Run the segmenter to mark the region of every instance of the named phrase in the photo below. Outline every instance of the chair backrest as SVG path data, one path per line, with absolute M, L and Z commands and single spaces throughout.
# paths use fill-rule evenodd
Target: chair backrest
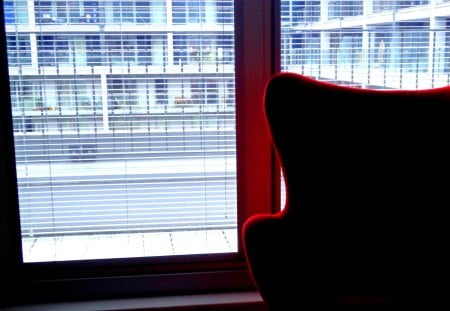
M 289 310 L 290 306 L 344 303 L 413 303 L 433 297 L 435 302 L 442 287 L 440 281 L 447 282 L 449 259 L 446 248 L 449 244 L 449 219 L 446 215 L 450 205 L 450 87 L 426 90 L 376 90 L 347 87 L 319 81 L 294 73 L 278 73 L 269 80 L 265 91 L 264 106 L 268 128 L 284 174 L 286 189 L 286 204 L 281 212 L 272 215 L 256 215 L 247 220 L 243 229 L 244 247 L 251 273 L 258 289 L 272 310 Z

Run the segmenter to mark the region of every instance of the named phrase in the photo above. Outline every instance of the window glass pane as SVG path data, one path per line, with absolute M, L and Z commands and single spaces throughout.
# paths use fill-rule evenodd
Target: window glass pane
M 235 103 L 234 32 L 233 0 L 209 1 L 65 1 L 57 0 L 35 1 L 10 0 L 5 2 L 8 62 L 10 79 L 23 253 L 23 262 L 28 262 L 191 254 L 237 253 L 236 152 Z M 173 28 L 177 24 L 185 24 L 183 28 Z
M 449 8 L 449 1 L 305 1 L 281 0 L 281 70 L 298 72 L 318 79 L 357 87 L 383 89 L 422 89 L 449 85 L 449 60 L 448 53 L 449 24 L 450 16 L 436 13 Z

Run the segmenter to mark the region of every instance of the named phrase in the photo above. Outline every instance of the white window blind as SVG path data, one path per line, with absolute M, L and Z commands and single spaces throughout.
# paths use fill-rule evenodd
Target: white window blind
M 281 0 L 281 18 L 282 70 L 298 72 L 318 79 L 356 87 L 382 89 L 424 89 L 449 85 L 450 56 L 449 51 L 449 38 L 450 2 L 441 0 L 419 1 L 398 1 L 394 0 L 382 1 L 375 0 L 363 1 L 305 1 Z
M 33 1 L 9 0 L 4 2 L 9 72 L 10 77 L 23 252 L 24 262 L 187 254 L 237 251 L 234 31 L 233 0 L 203 1 L 80 1 Z M 178 238 L 182 247 L 177 249 L 174 240 Z

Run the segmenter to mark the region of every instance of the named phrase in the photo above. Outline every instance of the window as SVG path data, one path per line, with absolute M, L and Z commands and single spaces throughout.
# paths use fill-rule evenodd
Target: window
M 19 35 L 12 35 L 7 37 L 8 55 L 9 63 L 17 66 L 30 65 L 31 63 L 30 43 L 29 38 L 24 37 Z
M 36 10 L 30 10 L 29 1 L 5 1 L 3 38 L 7 48 L 2 50 L 2 73 L 9 88 L 10 105 L 1 105 L 0 139 L 2 151 L 0 155 L 1 207 L 0 224 L 2 248 L 0 254 L 7 268 L 6 278 L 21 280 L 17 285 L 27 299 L 47 300 L 54 296 L 68 299 L 245 289 L 252 288 L 242 255 L 239 236 L 241 224 L 250 214 L 278 210 L 284 201 L 283 183 L 264 127 L 261 103 L 265 82 L 276 70 L 293 71 L 319 79 L 356 87 L 384 89 L 420 89 L 449 85 L 449 29 L 449 1 L 332 1 L 257 0 L 237 1 L 98 1 L 91 5 L 84 1 L 33 1 Z M 98 229 L 118 233 L 121 239 L 105 241 L 98 239 L 92 242 L 91 249 L 103 250 L 98 245 L 110 245 L 107 250 L 89 258 L 28 261 L 23 246 L 41 235 L 57 234 L 71 238 L 70 250 L 76 250 L 75 234 L 89 234 Z M 216 229 L 221 218 L 221 231 L 231 229 L 232 235 L 221 234 L 234 248 L 180 253 L 172 253 L 165 248 L 176 239 L 164 240 L 163 233 L 189 225 L 191 230 L 181 231 L 188 241 L 181 246 L 194 246 L 193 241 L 213 238 L 198 232 Z M 134 162 L 153 158 L 168 160 L 184 159 L 175 166 L 161 164 L 150 168 L 153 173 L 173 168 L 170 187 L 161 192 L 161 178 L 155 178 L 151 183 L 135 176 L 146 174 L 148 166 L 129 166 Z M 88 187 L 80 193 L 56 183 L 68 177 L 57 176 L 63 162 L 75 167 L 81 163 L 88 169 L 77 182 L 77 190 L 87 181 L 101 180 L 103 187 Z M 184 172 L 192 167 L 191 160 L 217 160 L 218 155 L 224 159 L 225 171 L 203 169 L 187 186 Z M 140 239 L 138 245 L 158 245 L 151 254 L 132 252 L 138 249 L 129 237 L 134 231 L 143 234 L 148 225 L 158 229 L 156 239 Z M 51 162 L 40 167 L 50 178 L 37 186 L 28 169 L 20 166 L 33 161 Z M 102 162 L 108 170 L 112 161 L 121 161 L 108 174 L 95 172 L 95 163 Z M 166 204 L 159 210 L 144 210 L 156 200 Z M 98 22 L 87 23 L 84 14 L 91 11 L 95 22 L 98 9 Z M 117 256 L 116 250 L 125 250 L 129 244 L 132 251 L 124 257 Z M 199 207 L 202 213 L 186 215 L 184 209 Z M 49 207 L 60 204 L 67 210 L 59 214 Z M 46 245 L 53 251 L 62 238 Z M 111 174 L 122 174 L 119 186 Z M 149 5 L 155 5 L 154 15 L 145 9 Z M 177 208 L 176 213 L 168 213 L 166 206 Z M 33 33 L 22 24 L 36 26 Z M 72 31 L 62 31 L 69 23 Z
M 2 40 L 7 43 L 1 50 L 1 56 L 12 55 L 1 67 L 9 92 L 1 113 L 1 219 L 2 258 L 9 269 L 6 277 L 24 293 L 22 302 L 61 299 L 116 297 L 209 291 L 253 289 L 243 257 L 239 231 L 243 222 L 251 213 L 270 210 L 271 182 L 260 173 L 270 174 L 271 156 L 255 161 L 254 154 L 270 153 L 270 144 L 263 135 L 261 97 L 265 81 L 272 72 L 270 61 L 270 36 L 256 37 L 242 29 L 269 28 L 272 6 L 268 3 L 257 9 L 265 18 L 242 19 L 243 15 L 254 11 L 254 3 L 234 1 L 37 1 L 27 2 L 16 0 L 8 7 L 8 18 L 2 31 Z M 258 67 L 257 80 L 244 87 L 244 79 L 253 69 Z M 19 26 L 19 11 L 31 16 L 26 28 Z M 243 45 L 251 41 L 254 48 L 265 52 L 256 56 Z M 156 5 L 158 13 L 148 15 L 147 5 Z M 149 165 L 148 159 L 158 160 L 158 165 Z M 79 239 L 91 236 L 89 243 Z M 33 254 L 32 248 L 43 250 Z
M 165 79 L 156 79 L 155 82 L 156 99 L 156 103 L 160 105 L 167 105 L 168 103 L 167 86 L 167 82 L 169 82 Z
M 162 0 L 157 1 L 115 1 L 109 6 L 101 6 L 106 12 L 107 22 L 111 23 L 126 24 L 128 23 L 133 24 L 166 24 L 166 1 Z
M 185 0 L 180 1 L 173 1 L 173 18 L 174 24 L 179 24 L 204 23 L 206 15 L 206 6 L 208 5 L 208 1 L 202 1 L 194 0 L 196 1 Z

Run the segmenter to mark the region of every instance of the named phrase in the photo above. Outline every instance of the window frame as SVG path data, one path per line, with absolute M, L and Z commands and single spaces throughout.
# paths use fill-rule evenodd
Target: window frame
M 241 291 L 254 289 L 243 252 L 241 233 L 242 224 L 250 216 L 256 213 L 267 213 L 279 209 L 279 171 L 266 130 L 262 108 L 263 93 L 266 81 L 279 67 L 279 56 L 274 52 L 279 50 L 279 31 L 276 26 L 279 15 L 279 0 L 235 0 L 236 105 L 237 179 L 238 228 L 239 234 L 237 254 L 222 254 L 188 255 L 161 257 L 74 261 L 43 263 L 21 263 L 21 239 L 18 206 L 18 199 L 11 111 L 10 105 L 0 105 L 0 144 L 2 148 L 0 155 L 0 241 L 0 267 L 7 290 L 4 297 L 9 297 L 1 303 L 15 303 L 12 293 L 20 292 L 20 303 L 29 303 L 86 299 L 96 299 L 198 293 L 225 291 Z M 10 103 L 8 71 L 8 61 L 2 61 L 0 69 L 4 79 L 4 103 Z M 1 45 L 0 59 L 7 60 L 6 46 Z M 2 42 L 6 42 L 4 27 L 0 34 Z M 1 14 L 0 22 L 4 25 L 3 14 Z

